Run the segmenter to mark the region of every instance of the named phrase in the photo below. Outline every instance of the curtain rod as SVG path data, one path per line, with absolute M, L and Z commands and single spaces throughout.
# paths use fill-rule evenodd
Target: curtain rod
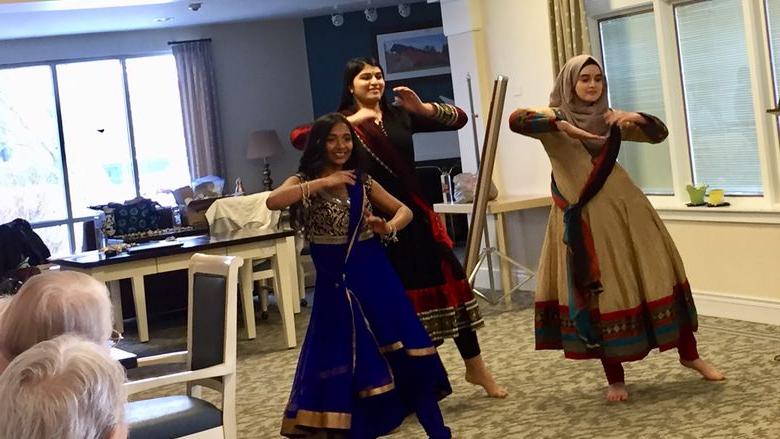
M 203 39 L 188 40 L 180 41 L 170 41 L 167 43 L 168 45 L 181 44 L 187 43 L 204 42 L 210 42 L 212 38 L 205 38 Z

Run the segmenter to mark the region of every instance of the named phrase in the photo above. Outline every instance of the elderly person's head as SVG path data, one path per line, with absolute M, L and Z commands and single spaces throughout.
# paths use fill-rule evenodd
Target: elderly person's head
M 13 296 L 7 295 L 2 295 L 4 296 L 0 296 L 0 319 L 2 319 L 3 314 L 7 306 L 13 298 Z
M 37 344 L 15 358 L 0 376 L 0 411 L 2 418 L 0 425 L 0 438 L 18 438 L 41 439 L 55 438 L 68 439 L 113 439 L 126 437 L 127 429 L 124 420 L 124 406 L 127 398 L 123 388 L 125 373 L 119 363 L 111 358 L 107 347 L 96 344 L 73 335 L 64 335 Z
M 103 343 L 111 337 L 112 321 L 111 305 L 106 286 L 88 275 L 69 271 L 44 273 L 31 277 L 20 289 L 5 306 L 0 319 L 0 355 L 5 361 L 0 360 L 0 372 L 4 364 L 39 342 L 67 333 L 73 333 L 95 343 Z

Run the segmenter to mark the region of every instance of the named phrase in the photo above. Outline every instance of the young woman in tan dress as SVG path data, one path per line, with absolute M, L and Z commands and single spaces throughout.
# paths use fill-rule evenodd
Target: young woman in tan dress
M 641 360 L 655 347 L 662 351 L 677 348 L 682 365 L 697 371 L 707 380 L 723 380 L 723 374 L 699 357 L 693 332 L 697 331 L 697 315 L 681 259 L 666 228 L 647 198 L 616 161 L 621 140 L 655 143 L 663 141 L 668 133 L 664 123 L 651 115 L 609 109 L 601 66 L 591 56 L 581 55 L 569 60 L 558 75 L 548 108 L 515 110 L 510 118 L 510 128 L 514 131 L 540 140 L 551 161 L 553 205 L 550 215 L 539 267 L 535 306 L 536 349 L 562 349 L 567 359 L 601 359 L 609 384 L 607 400 L 622 401 L 628 398 L 621 362 Z

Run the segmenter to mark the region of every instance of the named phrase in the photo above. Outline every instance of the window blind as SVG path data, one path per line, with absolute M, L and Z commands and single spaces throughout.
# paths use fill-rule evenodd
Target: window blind
M 712 188 L 722 188 L 733 194 L 761 194 L 763 190 L 761 182 L 760 167 L 745 37 L 745 28 L 740 0 L 713 0 L 675 6 L 675 15 L 685 101 L 687 123 L 694 181 L 698 184 L 707 184 Z
M 651 11 L 600 21 L 600 28 L 604 66 L 608 84 L 608 96 L 611 107 L 628 111 L 641 111 L 665 119 L 664 107 L 654 15 Z M 627 171 L 640 188 L 648 194 L 673 194 L 670 156 L 668 141 L 655 145 L 644 143 L 626 142 L 622 144 L 618 161 Z

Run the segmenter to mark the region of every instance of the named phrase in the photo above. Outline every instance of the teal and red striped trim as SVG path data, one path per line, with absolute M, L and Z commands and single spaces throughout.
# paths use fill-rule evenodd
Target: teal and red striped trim
M 662 351 L 678 347 L 680 329 L 687 328 L 696 331 L 698 324 L 697 315 L 689 285 L 686 281 L 674 286 L 670 294 L 654 301 L 645 302 L 634 308 L 602 314 L 597 308 L 591 308 L 590 313 L 591 320 L 603 338 L 598 348 L 586 345 L 577 334 L 574 321 L 570 319 L 570 310 L 568 306 L 560 305 L 557 300 L 540 302 L 535 303 L 535 334 L 537 350 L 563 349 L 566 358 L 575 359 L 603 358 L 612 361 L 634 361 L 644 358 L 651 349 L 657 348 Z

